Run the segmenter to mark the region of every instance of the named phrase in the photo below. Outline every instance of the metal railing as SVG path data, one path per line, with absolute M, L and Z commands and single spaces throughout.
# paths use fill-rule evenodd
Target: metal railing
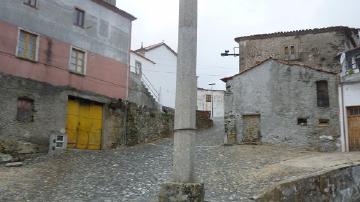
M 159 102 L 160 94 L 155 88 L 150 81 L 146 75 L 142 72 L 141 75 L 141 80 L 142 82 L 154 97 L 157 102 Z

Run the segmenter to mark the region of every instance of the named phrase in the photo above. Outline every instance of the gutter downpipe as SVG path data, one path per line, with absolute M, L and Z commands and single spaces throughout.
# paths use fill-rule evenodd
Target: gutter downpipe
M 343 130 L 344 146 L 344 152 L 348 152 L 347 136 L 346 131 L 345 113 L 344 99 L 344 95 L 343 84 L 341 81 L 341 76 L 340 78 L 340 83 L 341 95 L 341 99 L 342 115 L 342 124 Z

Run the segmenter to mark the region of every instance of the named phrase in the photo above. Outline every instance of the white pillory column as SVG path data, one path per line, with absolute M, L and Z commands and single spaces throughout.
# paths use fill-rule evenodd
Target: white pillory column
M 194 168 L 195 147 L 194 143 L 196 132 L 196 106 L 197 86 L 196 69 L 197 47 L 197 0 L 180 0 L 179 19 L 178 53 L 177 70 L 176 100 L 175 119 L 174 127 L 175 131 L 174 138 L 173 169 L 173 182 L 167 183 L 162 185 L 159 197 L 159 202 L 172 201 L 197 201 L 202 202 L 204 199 L 204 188 L 203 184 L 195 182 L 194 175 Z

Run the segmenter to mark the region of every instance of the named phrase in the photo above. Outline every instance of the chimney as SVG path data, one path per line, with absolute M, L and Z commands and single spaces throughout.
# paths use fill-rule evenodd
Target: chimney
M 116 6 L 116 0 L 102 0 L 105 2 L 114 6 Z

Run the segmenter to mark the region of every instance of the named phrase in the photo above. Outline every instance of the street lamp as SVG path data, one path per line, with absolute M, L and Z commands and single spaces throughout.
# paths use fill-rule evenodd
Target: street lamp
M 214 99 L 213 94 L 213 86 L 217 85 L 215 84 L 217 83 L 211 83 L 207 85 L 211 86 L 211 117 L 213 118 L 214 117 L 213 114 L 213 103 Z

